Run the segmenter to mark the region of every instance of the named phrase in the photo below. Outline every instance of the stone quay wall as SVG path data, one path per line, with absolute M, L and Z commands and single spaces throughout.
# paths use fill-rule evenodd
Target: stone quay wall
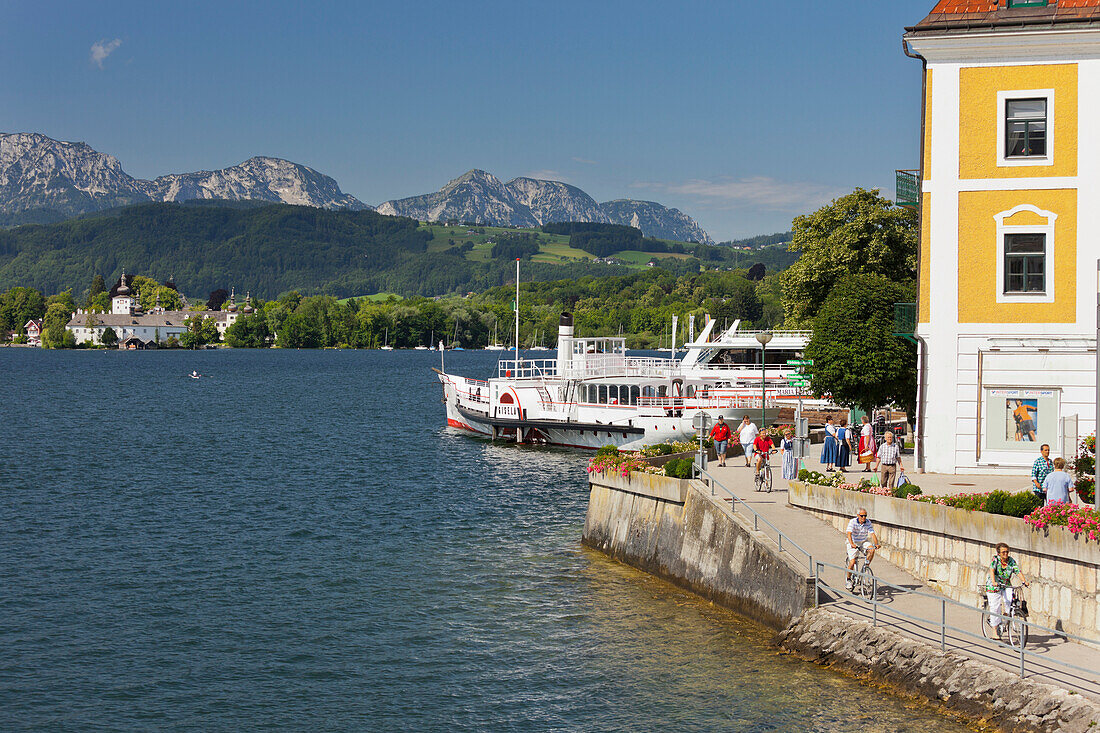
M 713 497 L 709 488 L 698 482 L 635 472 L 626 477 L 608 473 L 594 473 L 590 475 L 590 494 L 582 542 L 620 561 L 670 581 L 744 615 L 779 630 L 813 604 L 814 583 L 807 570 L 786 553 L 780 553 L 774 542 L 752 528 L 741 516 L 732 514 L 727 504 Z
M 779 634 L 778 641 L 781 647 L 801 657 L 826 666 L 835 666 L 879 682 L 884 681 L 907 692 L 937 702 L 973 718 L 991 722 L 1003 731 L 1032 731 L 1038 733 L 1084 733 L 1100 730 L 1100 703 L 1057 687 L 1021 678 L 1015 674 L 905 637 L 893 631 L 822 608 L 807 611 Z
M 1033 622 L 1100 642 L 1100 545 L 1057 526 L 1037 531 L 1021 519 L 792 481 L 788 493 L 789 503 L 833 524 L 842 533 L 860 505 L 867 508 L 889 562 L 903 568 L 947 596 L 963 603 L 980 604 L 978 585 L 988 580 L 988 569 L 997 542 L 1007 542 L 1031 586 L 1025 593 Z M 835 559 L 828 560 L 839 565 L 842 551 L 838 546 Z

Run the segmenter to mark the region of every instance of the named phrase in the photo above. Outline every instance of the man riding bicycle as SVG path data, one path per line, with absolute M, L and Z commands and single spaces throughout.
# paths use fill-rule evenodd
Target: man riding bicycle
M 857 516 L 849 521 L 846 531 L 846 546 L 848 562 L 845 585 L 847 590 L 851 591 L 855 582 L 851 572 L 855 569 L 861 548 L 867 553 L 867 563 L 870 563 L 874 556 L 876 549 L 880 547 L 879 541 L 865 508 L 861 507 L 857 510 Z
M 1000 629 L 1004 619 L 1000 614 L 1002 610 L 1008 611 L 1012 604 L 1014 590 L 1011 584 L 1013 575 L 1019 575 L 1022 585 L 1029 586 L 1015 559 L 1010 556 L 1008 544 L 1002 542 L 997 544 L 996 553 L 990 565 L 990 582 L 986 588 L 990 614 L 989 623 L 999 638 L 1001 634 Z

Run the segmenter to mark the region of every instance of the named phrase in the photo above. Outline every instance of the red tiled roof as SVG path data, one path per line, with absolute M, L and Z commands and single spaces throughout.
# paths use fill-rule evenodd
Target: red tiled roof
M 1100 21 L 1100 0 L 1051 0 L 1047 5 L 1008 7 L 1008 0 L 938 0 L 930 14 L 917 25 L 906 30 L 915 32 L 937 30 L 975 30 L 994 27 L 1015 28 L 1024 28 L 1028 26 L 1073 23 L 1092 23 Z
M 996 11 L 998 7 L 1005 8 L 1005 0 L 966 0 L 940 0 L 932 11 L 932 14 L 986 13 Z M 1100 0 L 1058 0 L 1053 4 L 1059 8 L 1081 8 L 1100 7 Z

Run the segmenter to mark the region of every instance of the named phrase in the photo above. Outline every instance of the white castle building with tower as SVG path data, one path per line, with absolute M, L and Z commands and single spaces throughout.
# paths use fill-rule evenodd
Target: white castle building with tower
M 111 313 L 103 313 L 80 309 L 74 312 L 66 327 L 78 344 L 88 342 L 94 345 L 101 345 L 104 332 L 109 328 L 116 334 L 120 348 L 155 348 L 174 338 L 178 340 L 187 330 L 187 319 L 196 316 L 212 319 L 216 326 L 219 338 L 223 338 L 227 329 L 242 315 L 251 315 L 253 311 L 250 294 L 246 299 L 243 308 L 238 308 L 234 290 L 223 310 L 166 310 L 160 306 L 159 293 L 155 307 L 147 314 L 140 304 L 140 294 L 129 287 L 127 277 L 124 272 L 111 300 Z M 165 284 L 175 289 L 171 279 Z

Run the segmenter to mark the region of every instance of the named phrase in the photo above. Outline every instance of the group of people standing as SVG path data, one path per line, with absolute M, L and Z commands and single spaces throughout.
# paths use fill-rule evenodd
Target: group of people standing
M 841 418 L 837 423 L 831 415 L 826 418 L 824 443 L 821 458 L 826 471 L 838 470 L 844 472 L 851 465 L 854 454 L 858 463 L 864 466 L 863 472 L 879 472 L 881 485 L 891 488 L 895 485 L 902 468 L 900 457 L 901 447 L 890 430 L 884 431 L 882 444 L 876 443 L 875 432 L 869 417 L 864 414 L 861 419 L 862 423 L 860 428 L 849 427 L 846 418 Z
M 1066 471 L 1067 463 L 1064 458 L 1060 457 L 1050 460 L 1050 444 L 1043 444 L 1040 449 L 1040 456 L 1034 461 L 1031 472 L 1032 490 L 1036 493 L 1043 505 L 1047 505 L 1055 503 L 1074 503 L 1072 495 L 1076 493 L 1075 479 Z
M 755 457 L 755 470 L 760 472 L 766 456 L 778 449 L 782 462 L 782 479 L 791 480 L 797 478 L 797 468 L 794 450 L 793 434 L 790 429 L 785 430 L 783 439 L 777 447 L 771 437 L 766 431 L 762 431 L 753 423 L 748 415 L 744 415 L 742 422 L 735 431 L 742 448 L 746 467 L 750 466 Z M 714 443 L 719 466 L 725 466 L 728 443 L 734 432 L 720 415 L 709 433 Z

